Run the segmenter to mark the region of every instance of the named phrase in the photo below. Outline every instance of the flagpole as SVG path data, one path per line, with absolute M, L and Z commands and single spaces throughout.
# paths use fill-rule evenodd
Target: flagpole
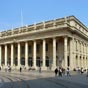
M 23 25 L 23 13 L 21 8 L 21 21 L 20 19 L 21 23 L 20 25 L 21 25 L 19 28 L 19 32 L 21 32 Z
M 23 27 L 23 12 L 21 8 L 21 27 Z

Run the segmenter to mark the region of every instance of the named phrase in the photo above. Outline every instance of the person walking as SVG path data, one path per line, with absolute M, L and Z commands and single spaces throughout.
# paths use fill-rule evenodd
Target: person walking
M 67 76 L 72 76 L 70 74 L 70 70 L 68 66 L 67 71 Z
M 41 67 L 39 67 L 39 73 L 41 73 Z
M 0 70 L 1 72 L 1 68 L 0 66 Z
M 55 72 L 55 76 L 57 76 L 58 71 L 57 67 L 54 72 Z
M 20 66 L 20 72 L 22 72 L 22 68 Z
M 88 68 L 87 71 L 87 75 L 86 75 L 88 78 Z
M 83 68 L 81 68 L 81 74 L 85 73 L 84 72 Z
M 62 77 L 62 68 L 60 66 L 59 71 L 59 76 Z
M 65 68 L 62 68 L 62 74 L 65 75 Z

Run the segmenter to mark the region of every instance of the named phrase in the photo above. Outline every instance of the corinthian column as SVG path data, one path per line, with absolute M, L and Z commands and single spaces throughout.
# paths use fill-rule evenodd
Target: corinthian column
M 57 39 L 53 38 L 53 69 L 57 68 L 56 67 L 56 40 Z
M 7 45 L 5 45 L 5 66 L 7 66 Z
M 13 66 L 14 56 L 14 48 L 12 43 L 11 45 L 11 66 Z
M 20 61 L 21 58 L 20 53 L 21 55 L 20 50 L 20 43 L 18 43 L 18 68 L 21 66 Z
M 64 60 L 65 68 L 67 68 L 67 37 L 65 37 L 64 40 Z
M 2 57 L 2 49 L 0 44 L 0 65 L 1 67 Z
M 36 41 L 34 41 L 33 44 L 33 67 L 36 68 Z
M 28 68 L 28 42 L 25 42 L 25 67 Z
M 43 64 L 42 68 L 45 69 L 46 69 L 45 63 L 46 57 L 46 41 L 47 40 L 43 39 L 43 50 L 42 48 L 43 52 L 42 50 L 43 54 L 43 58 L 42 56 L 43 60 Z
M 73 58 L 73 39 L 70 39 L 70 59 L 69 57 L 70 61 L 70 67 L 73 71 L 74 66 L 73 63 L 74 56 Z

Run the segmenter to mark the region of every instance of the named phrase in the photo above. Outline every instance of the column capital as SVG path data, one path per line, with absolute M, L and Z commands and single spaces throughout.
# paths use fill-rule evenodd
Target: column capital
M 56 39 L 56 37 L 53 37 L 53 39 Z
M 64 35 L 66 36 L 63 36 L 63 38 L 68 38 L 68 35 Z
M 38 40 L 35 39 L 31 41 L 35 42 Z

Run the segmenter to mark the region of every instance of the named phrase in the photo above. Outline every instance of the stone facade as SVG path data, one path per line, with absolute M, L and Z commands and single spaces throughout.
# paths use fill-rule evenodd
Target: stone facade
M 68 67 L 70 67 L 72 69 L 79 67 L 87 68 L 88 66 L 88 28 L 80 22 L 77 18 L 73 16 L 69 16 L 69 17 L 62 18 L 48 21 L 35 24 L 31 25 L 24 26 L 19 28 L 11 29 L 13 30 L 4 31 L 0 33 L 0 66 L 3 68 L 7 67 L 8 65 L 12 67 L 10 68 L 16 69 L 20 69 L 18 68 L 23 67 L 27 69 L 30 68 L 37 69 L 41 66 L 42 70 L 47 70 L 51 69 L 52 70 L 56 68 L 57 67 L 62 67 L 66 69 Z

